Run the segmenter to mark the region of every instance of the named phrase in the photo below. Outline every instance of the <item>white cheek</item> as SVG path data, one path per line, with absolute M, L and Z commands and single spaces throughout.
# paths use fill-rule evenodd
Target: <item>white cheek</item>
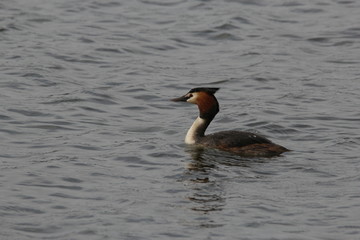
M 191 99 L 190 97 L 187 101 L 187 102 L 195 104 L 196 102 L 193 96 Z

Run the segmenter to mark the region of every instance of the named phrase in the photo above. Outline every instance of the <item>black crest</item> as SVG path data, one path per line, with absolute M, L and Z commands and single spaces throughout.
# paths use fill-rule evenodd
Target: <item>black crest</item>
M 194 88 L 189 91 L 189 93 L 200 92 L 205 92 L 210 94 L 214 94 L 221 88 L 207 88 L 202 87 L 198 88 Z

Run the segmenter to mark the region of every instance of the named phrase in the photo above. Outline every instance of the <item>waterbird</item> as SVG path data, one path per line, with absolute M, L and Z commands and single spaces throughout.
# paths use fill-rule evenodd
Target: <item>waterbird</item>
M 272 157 L 277 156 L 285 152 L 290 151 L 286 148 L 274 143 L 265 137 L 255 133 L 243 131 L 223 131 L 205 135 L 205 132 L 211 122 L 219 111 L 219 103 L 214 95 L 220 88 L 200 87 L 191 89 L 188 93 L 180 97 L 172 99 L 171 100 L 175 102 L 186 102 L 196 104 L 199 110 L 199 115 L 193 123 L 189 130 L 187 132 L 185 139 L 186 144 L 193 144 L 205 147 L 214 148 L 233 153 L 246 157 Z

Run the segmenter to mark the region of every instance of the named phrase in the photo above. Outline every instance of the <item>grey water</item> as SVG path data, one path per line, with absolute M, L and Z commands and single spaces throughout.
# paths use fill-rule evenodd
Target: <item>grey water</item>
M 250 240 L 272 239 L 311 240 L 360 239 L 360 111 L 360 0 L 276 0 L 272 1 L 258 0 L 136 0 L 132 1 L 102 0 L 1 0 L 0 5 L 0 240 L 61 239 L 122 239 L 126 240 L 169 239 L 233 239 Z M 275 142 L 293 150 L 280 157 L 265 159 L 250 159 L 211 149 L 198 149 L 187 146 L 183 143 L 186 132 L 198 114 L 196 106 L 170 102 L 169 99 L 183 95 L 192 87 L 221 87 L 217 95 L 221 109 L 207 132 L 235 129 L 251 131 L 265 135 Z

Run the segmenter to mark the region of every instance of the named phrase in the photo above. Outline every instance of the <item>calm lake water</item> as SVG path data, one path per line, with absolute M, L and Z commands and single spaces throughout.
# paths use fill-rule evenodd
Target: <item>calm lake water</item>
M 101 0 L 1 0 L 0 5 L 0 215 L 0 240 L 28 240 L 35 239 L 76 240 L 119 239 L 123 240 L 174 239 L 216 240 L 220 239 L 261 240 L 360 239 L 360 111 L 360 1 L 352 0 L 276 1 L 254 0 L 137 0 L 131 1 Z M 201 151 L 183 144 L 186 131 L 198 114 L 196 106 L 170 102 L 169 99 L 183 95 L 192 87 L 221 87 L 217 95 L 222 109 L 207 132 L 235 129 L 258 132 L 293 151 L 276 158 L 264 159 L 248 159 L 209 149 Z

